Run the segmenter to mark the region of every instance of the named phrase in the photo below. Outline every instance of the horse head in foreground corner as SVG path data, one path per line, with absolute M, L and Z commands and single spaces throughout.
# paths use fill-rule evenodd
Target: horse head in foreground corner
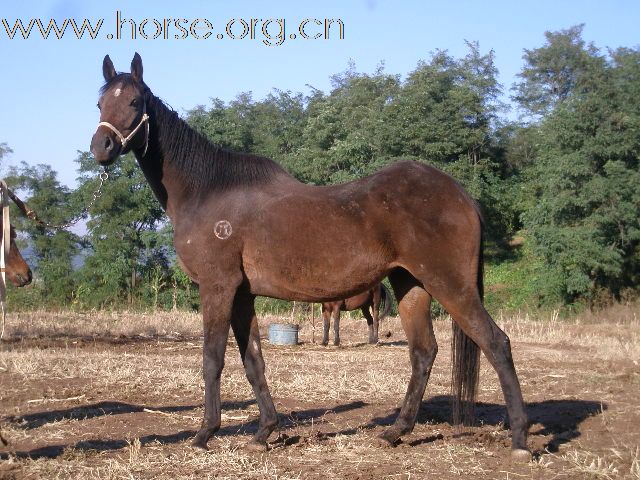
M 392 445 L 412 430 L 438 348 L 429 312 L 432 296 L 447 309 L 455 323 L 453 366 L 454 420 L 471 411 L 477 388 L 480 349 L 497 371 L 507 407 L 512 434 L 512 456 L 528 460 L 527 440 L 528 422 L 508 338 L 492 319 L 482 304 L 482 220 L 475 202 L 452 177 L 423 163 L 399 161 L 368 177 L 341 185 L 319 187 L 302 184 L 269 158 L 229 151 L 210 143 L 153 94 L 144 81 L 141 57 L 135 54 L 129 73 L 117 73 L 108 55 L 102 66 L 105 83 L 99 93 L 100 122 L 91 142 L 91 150 L 99 164 L 106 165 L 132 150 L 154 193 L 174 225 L 174 247 L 187 274 L 200 285 L 204 329 L 203 372 L 205 387 L 204 420 L 192 443 L 202 449 L 221 424 L 220 380 L 230 326 L 236 339 L 248 379 L 253 388 L 260 411 L 259 427 L 247 448 L 264 450 L 278 418 L 264 375 L 264 364 L 254 303 L 256 295 L 316 303 L 339 300 L 369 289 L 388 276 L 394 292 L 410 350 L 411 376 L 403 404 L 396 421 L 379 435 L 381 445 Z M 329 227 L 314 220 L 320 215 L 332 217 Z
M 10 231 L 10 248 L 8 256 L 5 259 L 5 273 L 14 286 L 19 287 L 25 286 L 31 283 L 32 279 L 32 273 L 30 268 L 23 257 L 15 242 L 16 234 L 14 227 L 11 224 Z M 3 234 L 3 229 L 0 228 L 0 239 Z M 2 216 L 0 213 L 0 225 L 2 221 Z

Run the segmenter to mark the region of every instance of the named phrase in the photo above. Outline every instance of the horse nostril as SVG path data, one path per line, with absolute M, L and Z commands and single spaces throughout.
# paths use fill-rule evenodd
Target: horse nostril
M 114 145 L 113 142 L 109 136 L 107 136 L 105 137 L 104 146 L 104 150 L 108 152 L 112 150 Z

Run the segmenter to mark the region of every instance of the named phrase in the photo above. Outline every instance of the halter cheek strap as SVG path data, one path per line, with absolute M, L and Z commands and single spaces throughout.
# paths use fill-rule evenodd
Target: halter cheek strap
M 142 156 L 144 157 L 147 152 L 149 140 L 149 117 L 146 111 L 146 104 L 145 109 L 141 119 L 137 126 L 132 130 L 130 134 L 126 137 L 114 126 L 108 122 L 100 122 L 97 127 L 104 126 L 108 128 L 114 132 L 118 137 L 121 143 L 121 150 L 123 151 L 128 143 L 135 135 L 138 131 L 144 124 L 146 126 L 145 145 L 144 150 Z

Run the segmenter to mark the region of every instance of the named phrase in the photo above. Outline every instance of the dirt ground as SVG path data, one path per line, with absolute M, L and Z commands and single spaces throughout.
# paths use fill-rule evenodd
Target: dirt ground
M 450 320 L 435 321 L 440 349 L 414 430 L 394 448 L 374 447 L 374 438 L 394 420 L 406 389 L 410 370 L 406 343 L 398 319 L 385 319 L 381 329 L 384 334 L 380 346 L 367 345 L 364 319 L 343 317 L 341 348 L 314 345 L 312 325 L 303 324 L 299 346 L 276 346 L 263 339 L 267 378 L 280 418 L 280 429 L 270 437 L 269 451 L 259 454 L 242 449 L 257 426 L 257 408 L 233 340 L 229 341 L 222 381 L 223 427 L 209 443 L 209 452 L 192 449 L 189 443 L 202 417 L 201 342 L 197 315 L 133 315 L 22 314 L 8 318 L 8 338 L 0 347 L 0 427 L 8 445 L 0 448 L 0 478 L 89 478 L 230 478 L 309 479 L 448 478 L 533 479 L 640 478 L 640 326 L 636 308 L 619 309 L 602 315 L 563 321 L 556 317 L 532 319 L 517 315 L 497 320 L 511 336 L 514 356 L 531 422 L 529 445 L 535 456 L 528 464 L 513 464 L 509 455 L 509 431 L 505 427 L 506 411 L 495 373 L 483 358 L 476 426 L 455 429 L 450 424 Z M 269 317 L 260 328 L 266 335 Z M 317 325 L 315 341 L 322 335 Z

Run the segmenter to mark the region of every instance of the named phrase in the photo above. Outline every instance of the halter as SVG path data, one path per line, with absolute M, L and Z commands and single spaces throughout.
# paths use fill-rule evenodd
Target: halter
M 146 103 L 145 103 L 142 117 L 139 123 L 131 132 L 127 137 L 124 137 L 122 133 L 114 126 L 108 122 L 99 122 L 98 127 L 103 126 L 107 127 L 111 130 L 117 135 L 120 140 L 121 144 L 121 151 L 125 151 L 124 150 L 127 144 L 134 136 L 137 132 L 142 126 L 144 124 L 146 125 L 145 146 L 142 156 L 144 157 L 147 152 L 149 140 L 149 117 L 146 111 Z

